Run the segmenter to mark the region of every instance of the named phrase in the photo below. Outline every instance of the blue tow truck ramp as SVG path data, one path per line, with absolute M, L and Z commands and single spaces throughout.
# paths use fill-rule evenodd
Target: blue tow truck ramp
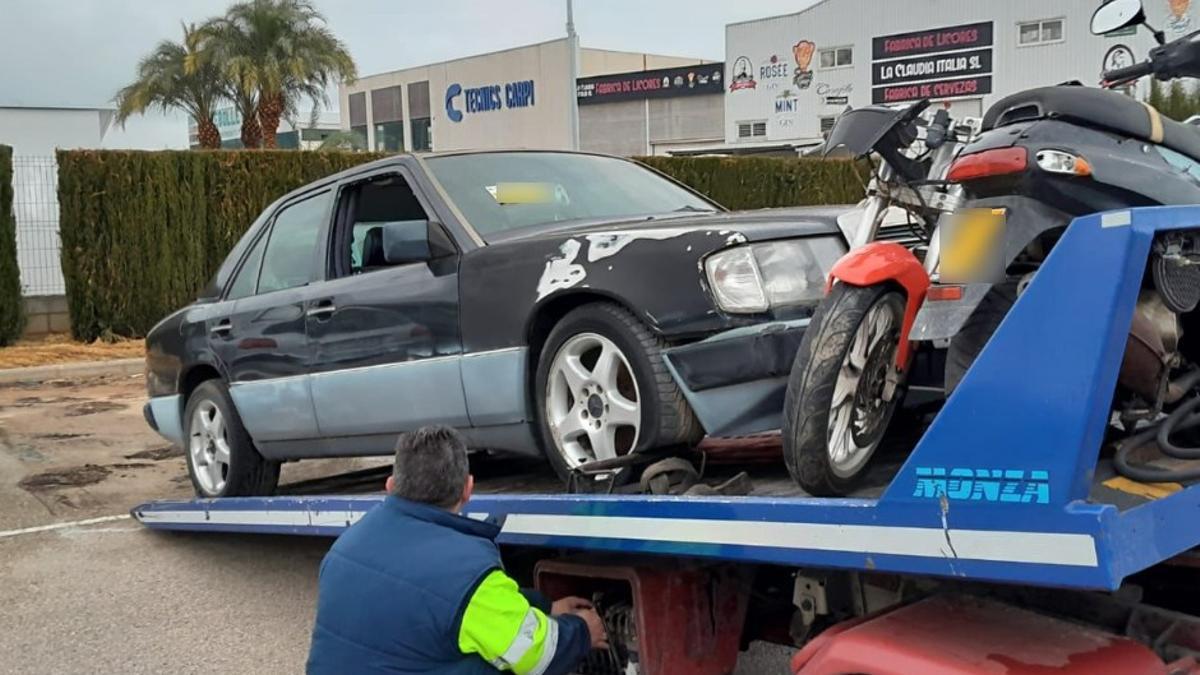
M 467 515 L 501 524 L 502 545 L 681 556 L 736 562 L 903 573 L 1086 589 L 1116 589 L 1125 577 L 1200 545 L 1200 486 L 1136 483 L 1117 476 L 1101 453 L 1112 398 L 1146 262 L 1155 232 L 1197 227 L 1200 207 L 1161 207 L 1100 214 L 1076 219 L 893 479 L 877 499 L 825 499 L 802 497 L 677 497 L 559 494 L 497 494 L 476 496 L 469 504 Z M 383 499 L 383 495 L 351 496 L 328 495 L 151 502 L 132 509 L 143 525 L 157 529 L 335 536 Z

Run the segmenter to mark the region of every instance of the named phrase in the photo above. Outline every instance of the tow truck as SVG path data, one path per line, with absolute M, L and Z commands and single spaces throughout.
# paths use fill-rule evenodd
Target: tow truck
M 852 498 L 812 498 L 776 481 L 753 481 L 750 495 L 555 494 L 538 480 L 484 479 L 464 515 L 496 522 L 510 572 L 553 597 L 568 593 L 594 598 L 609 629 L 611 648 L 593 653 L 583 673 L 714 674 L 733 672 L 740 651 L 753 639 L 796 645 L 790 670 L 803 674 L 1054 673 L 1085 674 L 1200 673 L 1200 598 L 1195 581 L 1200 561 L 1200 487 L 1193 482 L 1143 484 L 1117 475 L 1105 442 L 1111 402 L 1151 241 L 1158 231 L 1196 227 L 1200 206 L 1143 208 L 1077 218 L 964 378 L 892 475 Z M 337 536 L 386 496 L 341 493 L 149 502 L 131 510 L 135 519 L 152 529 Z M 1178 468 L 1179 461 L 1153 455 L 1142 459 L 1151 466 Z

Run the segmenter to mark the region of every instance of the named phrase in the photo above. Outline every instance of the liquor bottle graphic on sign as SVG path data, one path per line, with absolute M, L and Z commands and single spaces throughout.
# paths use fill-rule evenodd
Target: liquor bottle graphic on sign
M 813 75 L 810 67 L 815 49 L 815 44 L 807 40 L 803 40 L 793 45 L 793 54 L 797 66 L 794 73 L 793 81 L 796 86 L 801 89 L 807 89 L 811 84 L 813 79 Z

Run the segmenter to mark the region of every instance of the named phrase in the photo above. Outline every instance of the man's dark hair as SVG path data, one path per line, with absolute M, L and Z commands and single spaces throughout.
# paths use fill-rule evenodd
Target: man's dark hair
M 469 472 L 466 442 L 456 430 L 443 426 L 427 426 L 410 433 L 401 434 L 397 443 L 393 470 L 394 484 L 392 494 L 403 499 L 449 509 L 460 500 Z

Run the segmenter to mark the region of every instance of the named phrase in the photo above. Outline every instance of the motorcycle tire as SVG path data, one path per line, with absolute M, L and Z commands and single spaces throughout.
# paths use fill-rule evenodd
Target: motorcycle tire
M 903 386 L 896 386 L 890 401 L 882 400 L 887 375 L 894 361 L 905 310 L 905 295 L 891 284 L 862 287 L 837 283 L 814 314 L 794 361 L 787 386 L 782 433 L 785 463 L 793 479 L 808 493 L 815 496 L 846 496 L 864 480 L 871 459 L 881 440 L 902 397 Z
M 952 338 L 947 352 L 944 376 L 944 388 L 947 398 L 958 385 L 1017 300 L 1017 281 L 1009 281 L 993 286 L 987 293 L 957 334 Z

